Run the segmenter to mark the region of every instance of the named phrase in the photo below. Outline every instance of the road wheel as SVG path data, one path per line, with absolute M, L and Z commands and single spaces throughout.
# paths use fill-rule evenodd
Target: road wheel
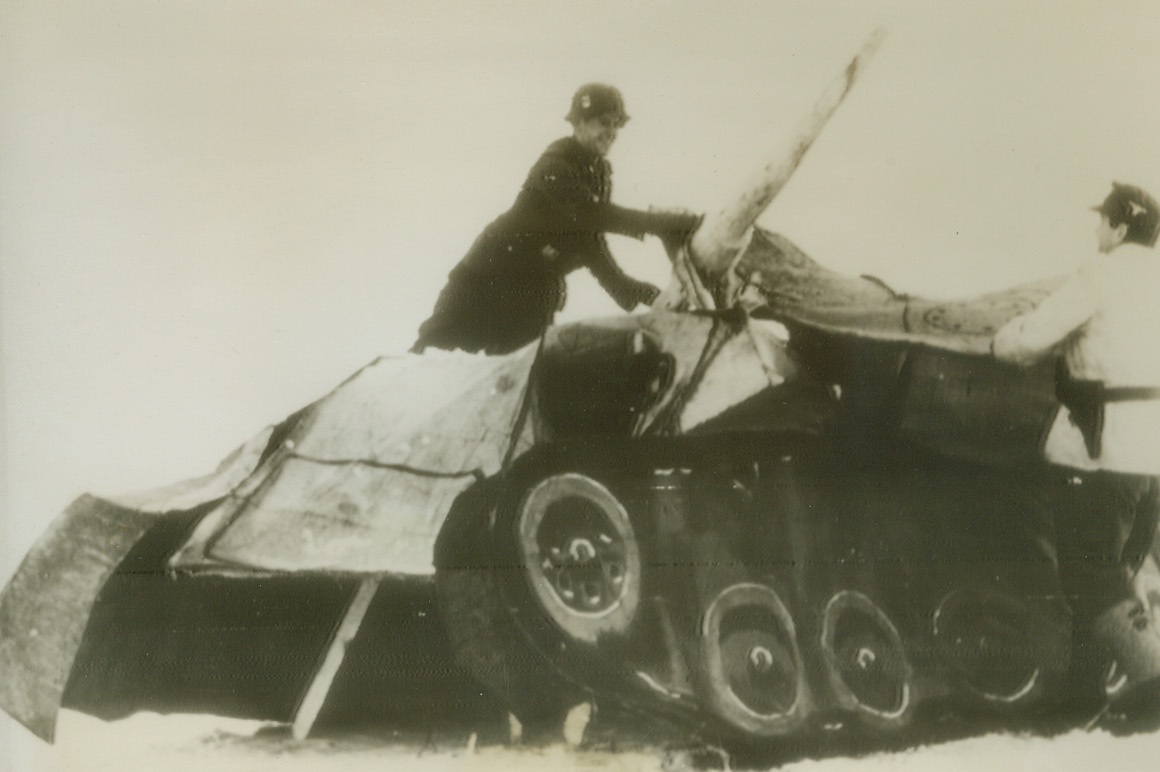
M 844 708 L 854 711 L 862 722 L 879 729 L 905 726 L 912 704 L 912 672 L 899 633 L 885 613 L 864 594 L 854 591 L 843 591 L 836 594 L 827 602 L 822 618 L 821 649 L 827 666 L 830 683 Z
M 765 584 L 741 583 L 727 587 L 710 602 L 700 625 L 701 696 L 714 713 L 732 727 L 756 738 L 780 737 L 790 733 L 800 726 L 805 717 L 807 696 L 804 670 L 792 618 L 776 592 Z
M 1013 596 L 988 590 L 958 589 L 944 597 L 933 615 L 933 633 L 940 655 L 957 679 L 979 703 L 999 711 L 1022 710 L 1039 700 L 1043 691 L 1044 673 L 1036 654 L 1037 650 L 1033 616 L 1027 604 Z
M 626 509 L 606 487 L 590 477 L 576 473 L 565 473 L 543 478 L 526 493 L 519 507 L 514 525 L 518 558 L 532 593 L 540 608 L 569 638 L 587 644 L 596 644 L 603 635 L 625 635 L 636 614 L 641 595 L 641 559 L 636 537 Z

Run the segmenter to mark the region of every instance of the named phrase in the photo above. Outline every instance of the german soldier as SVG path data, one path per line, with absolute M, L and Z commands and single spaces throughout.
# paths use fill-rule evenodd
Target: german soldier
M 605 157 L 628 118 L 620 91 L 611 86 L 592 82 L 576 91 L 566 118 L 573 126 L 573 134 L 552 143 L 533 166 L 512 207 L 485 228 L 467 254 L 451 272 L 430 317 L 422 325 L 412 351 L 421 352 L 427 347 L 499 354 L 512 351 L 536 339 L 552 321 L 565 299 L 564 276 L 580 267 L 587 268 L 618 305 L 626 311 L 655 300 L 658 288 L 627 276 L 613 260 L 604 233 L 616 233 L 638 238 L 654 233 L 674 247 L 697 227 L 700 217 L 683 211 L 632 210 L 611 203 L 611 166 Z

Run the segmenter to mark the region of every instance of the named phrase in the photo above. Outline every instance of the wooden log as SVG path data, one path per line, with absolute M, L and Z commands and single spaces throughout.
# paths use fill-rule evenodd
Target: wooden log
M 749 239 L 752 226 L 785 185 L 796 170 L 804 156 L 849 92 L 858 76 L 876 52 L 885 36 L 884 30 L 879 29 L 872 34 L 859 52 L 823 93 L 796 133 L 788 151 L 783 156 L 768 163 L 736 199 L 715 215 L 708 217 L 692 238 L 688 258 L 708 288 L 718 290 L 723 281 L 728 288 L 732 264 Z M 677 275 L 685 292 L 680 293 L 670 288 L 664 295 L 664 303 L 683 297 L 686 303 L 695 307 L 705 307 L 704 291 L 693 285 L 678 270 Z M 716 291 L 717 296 L 732 299 L 735 293 Z
M 345 656 L 347 645 L 356 635 L 379 585 L 378 578 L 371 577 L 362 581 L 337 628 L 323 660 L 296 710 L 292 725 L 292 736 L 298 740 L 304 739 L 310 731 L 318 715 Z

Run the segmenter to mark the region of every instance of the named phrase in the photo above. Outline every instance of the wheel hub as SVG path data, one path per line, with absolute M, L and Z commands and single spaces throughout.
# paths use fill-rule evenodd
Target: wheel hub
M 748 659 L 750 668 L 754 675 L 758 676 L 768 674 L 774 665 L 774 658 L 772 652 L 767 648 L 763 646 L 755 646 L 749 652 Z
M 556 506 L 562 511 L 548 513 L 542 532 L 542 570 L 560 599 L 572 610 L 589 613 L 605 611 L 614 606 L 623 595 L 626 564 L 624 547 L 620 540 L 593 522 L 593 512 L 586 512 L 579 516 L 572 511 L 574 502 L 562 502 Z

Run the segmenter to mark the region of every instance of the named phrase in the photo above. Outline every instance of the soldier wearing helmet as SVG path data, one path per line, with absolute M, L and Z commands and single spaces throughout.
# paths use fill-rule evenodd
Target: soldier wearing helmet
M 529 173 L 512 207 L 484 229 L 462 261 L 452 270 L 430 316 L 421 326 L 412 351 L 420 352 L 429 347 L 495 354 L 510 352 L 536 339 L 552 321 L 565 299 L 565 275 L 579 268 L 587 268 L 616 303 L 625 310 L 654 301 L 659 289 L 625 274 L 612 257 L 604 234 L 615 233 L 641 238 L 646 234 L 659 235 L 671 249 L 690 234 L 701 220 L 698 216 L 678 210 L 634 210 L 611 204 L 611 166 L 605 157 L 628 118 L 621 93 L 610 85 L 591 83 L 578 88 L 565 119 L 572 123 L 573 133 L 549 145 Z
M 1106 660 L 1115 660 L 1132 683 L 1120 703 L 1152 707 L 1147 720 L 1154 721 L 1160 704 L 1160 638 L 1146 598 L 1155 581 L 1138 572 L 1155 540 L 1160 496 L 1160 359 L 1155 353 L 1160 337 L 1160 257 L 1152 249 L 1160 232 L 1160 205 L 1139 187 L 1114 182 L 1112 191 L 1094 210 L 1101 216 L 1095 232 L 1098 252 L 1032 311 L 1010 321 L 993 336 L 992 351 L 1000 359 L 1025 365 L 1057 355 L 1057 395 L 1062 405 L 1045 439 L 1044 456 L 1062 470 L 1066 487 L 1056 515 L 1057 557 L 1063 589 L 1072 607 L 1077 671 L 1097 672 Z M 1121 650 L 1125 640 L 1133 640 L 1131 657 Z

